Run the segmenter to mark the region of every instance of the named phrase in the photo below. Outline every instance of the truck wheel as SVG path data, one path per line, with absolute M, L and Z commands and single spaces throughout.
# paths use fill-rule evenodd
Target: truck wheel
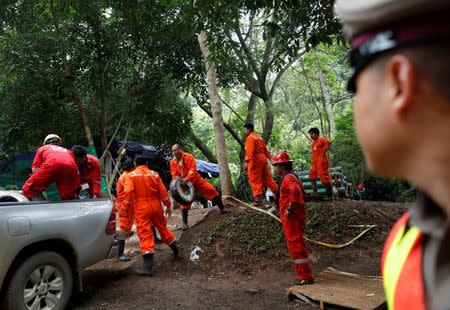
M 6 305 L 7 309 L 21 310 L 36 309 L 62 310 L 65 309 L 72 294 L 73 280 L 71 269 L 67 261 L 60 255 L 54 252 L 45 251 L 35 254 L 20 264 L 10 281 L 5 297 Z
M 186 186 L 181 185 L 180 178 L 176 178 L 171 181 L 170 186 L 170 192 L 172 196 L 175 201 L 182 205 L 189 205 L 193 202 L 195 193 L 194 188 L 191 182 L 187 182 Z

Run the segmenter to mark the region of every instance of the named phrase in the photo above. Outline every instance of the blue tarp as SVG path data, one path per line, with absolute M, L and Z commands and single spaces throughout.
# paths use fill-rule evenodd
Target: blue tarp
M 217 164 L 212 163 L 197 159 L 196 158 L 197 171 L 205 178 L 215 178 L 219 177 L 219 169 Z
M 147 158 L 150 168 L 154 170 L 163 175 L 170 173 L 170 157 L 166 157 L 162 150 L 160 150 L 153 146 L 141 144 L 137 142 L 133 141 L 127 141 L 125 148 L 129 156 L 133 158 L 137 155 L 142 155 Z M 215 178 L 219 177 L 219 170 L 217 164 L 207 162 L 202 160 L 196 159 L 197 169 L 201 176 L 205 178 Z M 123 143 L 123 141 L 119 141 L 119 148 Z M 112 152 L 113 154 L 117 154 L 118 148 L 116 152 Z

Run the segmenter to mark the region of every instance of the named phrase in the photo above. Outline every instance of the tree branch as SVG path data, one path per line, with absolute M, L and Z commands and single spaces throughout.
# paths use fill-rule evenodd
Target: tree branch
M 252 68 L 253 71 L 259 80 L 261 80 L 261 75 L 258 69 L 258 67 L 255 60 L 253 58 L 249 49 L 242 36 L 242 34 L 239 27 L 238 26 L 235 30 L 235 32 L 238 38 L 242 48 L 244 52 L 247 57 L 248 62 Z
M 224 122 L 223 124 L 224 126 L 227 130 L 239 144 L 242 148 L 245 148 L 245 146 L 239 135 L 229 124 Z M 198 103 L 198 100 L 197 102 L 198 106 L 206 113 L 212 118 L 212 112 L 207 108 L 203 105 Z
M 217 163 L 217 158 L 213 154 L 211 151 L 203 141 L 192 131 L 191 134 L 191 136 L 193 140 L 195 145 L 205 156 L 208 160 L 209 161 L 213 163 Z
M 229 102 L 227 102 L 220 97 L 220 96 L 219 94 L 219 98 L 222 103 L 227 106 L 236 117 L 243 123 L 245 122 L 243 118 L 227 103 Z
M 272 97 L 276 88 L 277 85 L 281 77 L 288 68 L 291 67 L 294 62 L 298 60 L 301 56 L 300 52 L 297 56 L 292 58 L 278 73 L 273 83 L 269 92 L 269 97 Z

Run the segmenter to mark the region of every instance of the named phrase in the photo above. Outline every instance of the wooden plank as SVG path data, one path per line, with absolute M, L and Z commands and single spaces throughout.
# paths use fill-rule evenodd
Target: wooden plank
M 331 268 L 328 268 L 315 276 L 315 283 L 312 285 L 294 286 L 287 289 L 287 294 L 289 298 L 293 295 L 302 299 L 307 298 L 323 304 L 327 304 L 345 307 L 353 309 L 375 309 L 381 307 L 385 302 L 385 297 L 381 277 L 368 277 L 352 274 L 337 271 Z

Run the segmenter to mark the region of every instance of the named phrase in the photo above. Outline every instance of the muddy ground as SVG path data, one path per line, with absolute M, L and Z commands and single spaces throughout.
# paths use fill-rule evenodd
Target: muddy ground
M 169 220 L 169 227 L 177 234 L 178 242 L 183 254 L 183 260 L 173 260 L 170 249 L 163 244 L 157 246 L 155 273 L 153 277 L 141 277 L 134 274 L 134 268 L 143 262 L 138 255 L 131 262 L 121 263 L 111 259 L 95 265 L 83 272 L 84 291 L 74 296 L 69 309 L 266 309 L 314 309 L 303 303 L 288 301 L 285 295 L 285 289 L 291 286 L 295 278 L 284 245 L 280 245 L 281 252 L 258 252 L 243 248 L 242 244 L 233 242 L 233 238 L 224 238 L 218 232 L 218 222 L 239 223 L 235 219 L 244 211 L 241 205 L 229 204 L 233 211 L 231 215 L 220 216 L 216 209 L 191 209 L 190 222 L 196 225 L 183 232 L 179 229 L 181 221 L 180 213 L 176 209 L 173 218 Z M 310 238 L 331 243 L 344 243 L 356 236 L 355 232 L 362 228 L 348 227 L 345 222 L 356 224 L 376 224 L 377 226 L 351 245 L 340 249 L 333 249 L 318 245 L 307 243 L 315 274 L 330 266 L 338 270 L 365 275 L 380 275 L 380 259 L 383 242 L 390 228 L 395 221 L 406 209 L 407 205 L 381 202 L 340 201 L 333 203 L 315 203 L 307 209 L 309 218 L 307 234 Z M 199 244 L 206 251 L 200 254 L 200 261 L 192 262 L 189 258 L 192 249 Z M 138 250 L 138 238 L 133 238 L 127 242 L 127 253 L 131 254 Z M 241 226 L 232 224 L 224 229 L 246 229 Z

